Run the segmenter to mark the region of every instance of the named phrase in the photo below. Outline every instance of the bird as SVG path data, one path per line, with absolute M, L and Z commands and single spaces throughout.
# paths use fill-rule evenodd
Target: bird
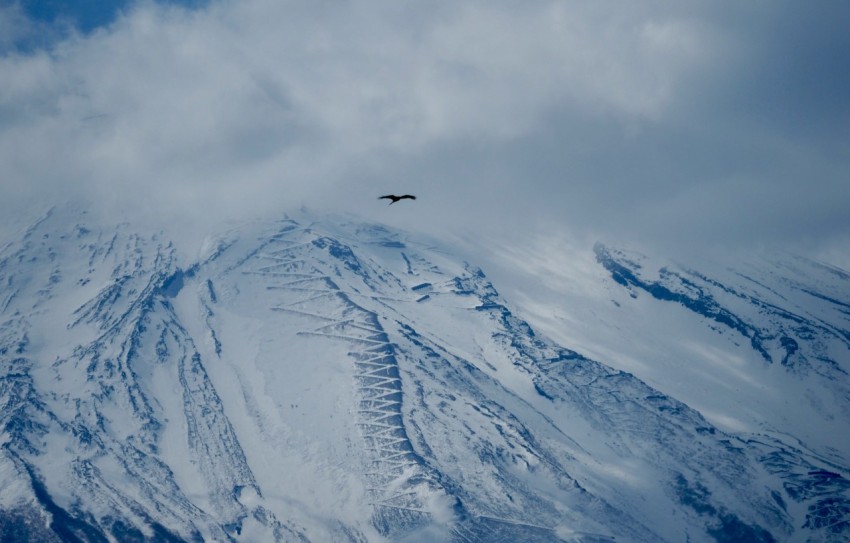
M 379 199 L 388 199 L 393 200 L 388 204 L 391 205 L 403 199 L 411 199 L 415 200 L 416 196 L 408 194 L 403 195 L 399 196 L 390 194 L 389 195 L 385 195 L 378 198 Z

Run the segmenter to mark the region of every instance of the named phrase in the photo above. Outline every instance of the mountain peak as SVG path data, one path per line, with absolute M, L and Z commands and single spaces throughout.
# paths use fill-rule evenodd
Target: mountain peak
M 244 224 L 209 235 L 194 262 L 163 233 L 140 235 L 129 225 L 96 225 L 78 212 L 59 209 L 37 222 L 0 254 L 0 390 L 3 436 L 0 447 L 2 533 L 45 540 L 207 540 L 393 541 L 416 537 L 449 541 L 772 540 L 845 533 L 847 472 L 845 464 L 778 433 L 736 433 L 719 427 L 688 402 L 650 386 L 633 372 L 617 369 L 547 337 L 521 316 L 481 271 L 432 240 L 351 219 L 296 216 Z M 843 342 L 839 324 L 816 312 L 781 312 L 778 303 L 702 275 L 668 270 L 650 279 L 636 260 L 598 244 L 595 255 L 619 287 L 664 304 L 674 302 L 730 336 L 738 334 L 764 350 L 764 362 L 834 380 L 840 393 L 842 361 L 825 363 L 823 354 L 835 352 L 803 334 L 802 325 L 817 337 Z M 833 289 L 796 284 L 818 303 L 844 307 Z M 788 321 L 800 325 L 780 337 L 770 326 Z M 756 313 L 774 307 L 769 319 L 757 320 Z M 773 284 L 764 291 L 786 296 Z

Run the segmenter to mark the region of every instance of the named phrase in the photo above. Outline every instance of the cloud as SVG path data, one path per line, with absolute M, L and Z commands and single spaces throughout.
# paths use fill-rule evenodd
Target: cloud
M 249 0 L 215 2 L 194 10 L 142 1 L 109 25 L 83 35 L 72 32 L 45 48 L 6 52 L 0 59 L 0 213 L 9 214 L 59 198 L 85 198 L 105 209 L 170 224 L 177 218 L 200 226 L 224 217 L 264 215 L 301 207 L 342 210 L 415 229 L 506 232 L 562 229 L 640 244 L 691 245 L 804 244 L 830 254 L 840 253 L 850 236 L 848 190 L 846 70 L 841 70 L 840 50 L 849 43 L 835 15 L 821 7 L 802 12 L 791 1 L 768 6 L 683 2 L 673 7 L 661 2 L 437 2 L 426 5 L 379 1 L 344 4 L 322 2 Z M 381 208 L 374 198 L 387 190 L 419 193 L 416 206 Z M 0 29 L 21 20 L 21 11 L 0 10 Z

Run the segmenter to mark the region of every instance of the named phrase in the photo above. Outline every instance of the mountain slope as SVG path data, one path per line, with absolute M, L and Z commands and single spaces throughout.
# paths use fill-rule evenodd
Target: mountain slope
M 304 217 L 247 224 L 210 236 L 198 256 L 189 258 L 162 234 L 141 235 L 128 226 L 94 225 L 81 209 L 54 209 L 3 250 L 0 262 L 0 402 L 2 406 L 0 534 L 49 540 L 512 541 L 718 541 L 827 540 L 847 533 L 847 467 L 841 455 L 826 455 L 768 433 L 738 433 L 717 427 L 698 411 L 625 372 L 611 368 L 547 339 L 511 310 L 481 270 L 457 260 L 438 245 L 381 227 L 344 219 Z M 836 394 L 843 393 L 840 352 L 816 345 L 795 328 L 797 368 L 828 352 L 837 359 L 812 373 L 834 380 Z M 629 288 L 643 289 L 637 274 L 615 268 L 612 253 L 600 248 L 600 262 Z M 841 339 L 839 322 L 816 321 Z M 838 301 L 841 294 L 819 288 L 821 296 Z M 766 338 L 758 340 L 771 357 L 775 348 Z

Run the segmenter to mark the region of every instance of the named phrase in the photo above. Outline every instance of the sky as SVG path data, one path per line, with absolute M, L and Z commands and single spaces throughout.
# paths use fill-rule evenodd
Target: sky
M 304 207 L 321 212 L 351 212 L 363 218 L 416 231 L 524 243 L 561 236 L 675 253 L 682 250 L 736 252 L 779 246 L 850 269 L 850 3 L 838 1 L 555 1 L 379 1 L 343 2 L 283 0 L 196 1 L 0 0 L 0 213 L 5 219 L 25 216 L 65 200 L 86 200 L 106 216 L 201 231 L 222 220 L 274 216 Z M 390 192 L 417 194 L 418 200 L 388 206 L 376 197 Z

